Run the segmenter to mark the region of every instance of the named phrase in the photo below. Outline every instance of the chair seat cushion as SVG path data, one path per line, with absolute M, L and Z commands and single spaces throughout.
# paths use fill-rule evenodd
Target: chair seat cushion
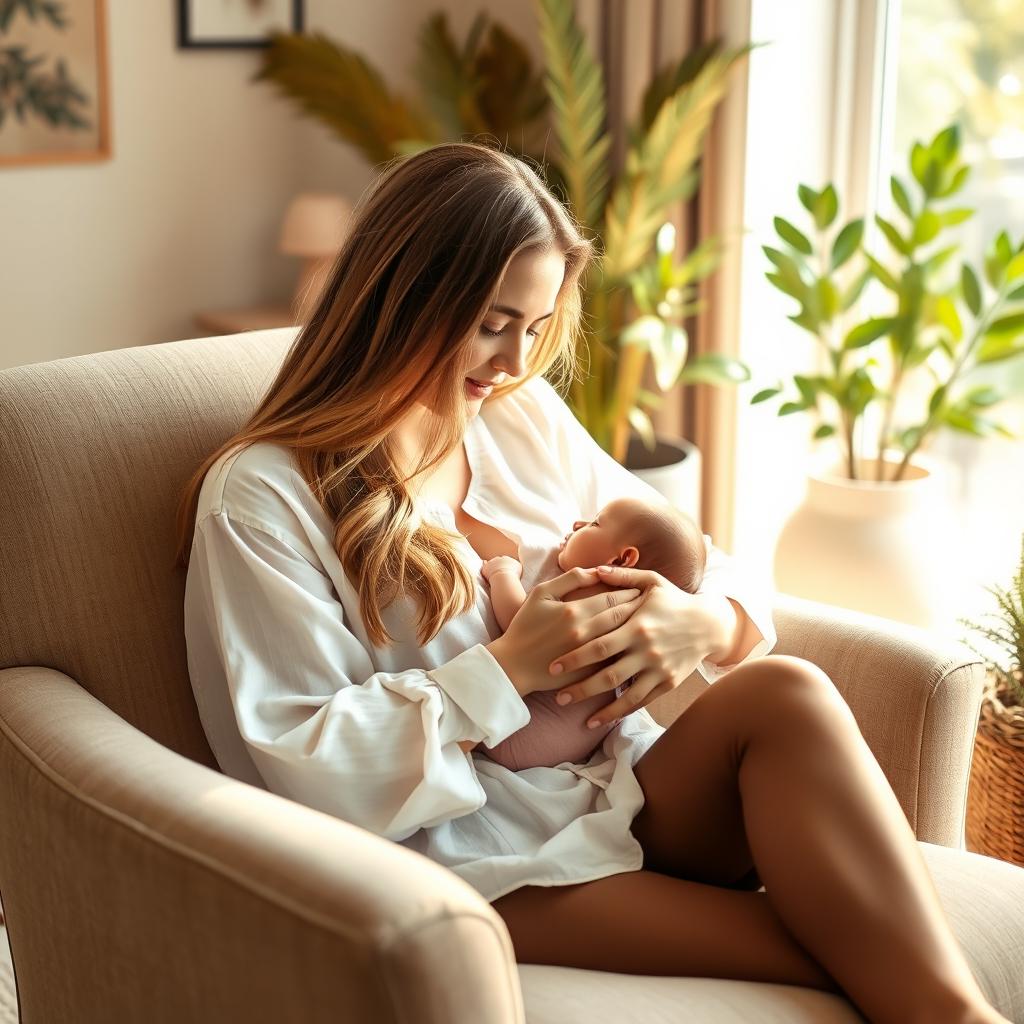
M 528 1024 L 589 1024 L 598 1019 L 649 1024 L 670 1024 L 683 1020 L 733 1024 L 854 1024 L 865 1020 L 849 1001 L 834 994 L 790 985 L 706 978 L 643 976 L 523 963 L 519 967 Z M 918 842 L 952 928 L 983 991 L 995 1007 L 1010 1020 L 1024 1024 L 1024 897 L 1024 868 L 970 852 Z

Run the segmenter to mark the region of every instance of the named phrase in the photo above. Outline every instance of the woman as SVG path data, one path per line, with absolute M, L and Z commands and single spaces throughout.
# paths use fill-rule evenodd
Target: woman
M 443 863 L 481 891 L 508 925 L 519 961 L 663 975 L 694 975 L 774 981 L 844 992 L 872 1021 L 1003 1021 L 983 998 L 946 922 L 908 823 L 831 680 L 806 660 L 765 655 L 775 642 L 768 595 L 709 542 L 706 578 L 696 595 L 679 590 L 655 573 L 616 568 L 606 575 L 557 571 L 557 548 L 569 522 L 590 519 L 613 496 L 660 497 L 595 445 L 544 375 L 569 376 L 581 323 L 579 283 L 595 252 L 531 167 L 499 150 L 471 143 L 442 145 L 391 163 L 362 197 L 329 279 L 270 388 L 248 423 L 201 465 L 182 499 L 179 558 L 188 565 L 185 618 L 190 676 L 206 734 L 224 772 L 357 824 Z M 498 743 L 529 721 L 526 694 L 558 688 L 578 699 L 608 692 L 635 675 L 631 687 L 597 716 L 616 723 L 588 763 L 513 772 L 468 749 Z M 501 636 L 478 569 L 499 553 L 519 557 L 529 597 Z M 713 685 L 666 731 L 644 709 L 696 669 Z M 602 579 L 612 590 L 565 600 Z

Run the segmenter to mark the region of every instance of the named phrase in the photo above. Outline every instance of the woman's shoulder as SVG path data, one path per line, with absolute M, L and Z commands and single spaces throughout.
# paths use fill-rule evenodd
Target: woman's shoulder
M 196 517 L 197 523 L 210 514 L 220 514 L 253 526 L 278 527 L 293 518 L 296 506 L 308 507 L 312 496 L 295 460 L 294 452 L 286 446 L 270 441 L 237 444 L 226 450 L 209 468 L 200 491 Z

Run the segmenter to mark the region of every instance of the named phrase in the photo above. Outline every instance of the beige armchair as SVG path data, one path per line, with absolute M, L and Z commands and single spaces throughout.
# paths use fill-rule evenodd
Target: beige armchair
M 100 353 L 0 371 L 0 886 L 24 1024 L 206 1021 L 443 1024 L 569 1024 L 588 1021 L 847 1022 L 861 1019 L 844 998 L 799 987 L 714 979 L 634 976 L 516 963 L 506 928 L 494 909 L 456 875 L 416 853 L 346 822 L 220 774 L 203 734 L 188 680 L 182 626 L 183 571 L 172 567 L 173 511 L 185 477 L 246 415 L 271 379 L 296 331 L 295 327 Z M 779 596 L 777 614 L 780 653 L 798 654 L 823 666 L 841 689 L 916 831 L 947 913 L 985 992 L 1007 1017 L 1024 1023 L 1024 870 L 962 850 L 966 784 L 982 684 L 981 668 L 966 648 L 910 628 Z M 650 709 L 667 725 L 705 684 L 696 676 Z

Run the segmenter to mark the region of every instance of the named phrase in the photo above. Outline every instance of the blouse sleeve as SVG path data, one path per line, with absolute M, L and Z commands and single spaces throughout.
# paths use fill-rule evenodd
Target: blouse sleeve
M 399 842 L 420 829 L 471 813 L 487 802 L 471 759 L 457 744 L 463 740 L 482 741 L 491 748 L 530 721 L 529 709 L 505 672 L 483 644 L 473 646 L 436 669 L 374 672 L 367 650 L 346 625 L 344 611 L 327 574 L 281 536 L 218 511 L 205 516 L 196 528 L 189 581 L 199 588 L 201 604 L 228 687 L 238 729 L 247 750 L 269 789 Z
M 543 417 L 545 425 L 542 429 L 560 464 L 567 469 L 579 502 L 580 518 L 590 518 L 610 501 L 618 497 L 631 496 L 645 501 L 664 502 L 664 497 L 655 489 L 626 468 L 599 446 L 551 384 L 544 377 L 536 377 L 523 388 L 532 391 L 531 400 L 536 402 L 535 418 Z M 731 556 L 714 546 L 710 535 L 703 534 L 707 557 L 705 575 L 696 593 L 716 593 L 736 601 L 745 611 L 760 637 L 741 659 L 732 665 L 718 666 L 705 659 L 696 668 L 709 684 L 737 665 L 769 652 L 777 641 L 772 615 L 772 588 L 749 572 Z

